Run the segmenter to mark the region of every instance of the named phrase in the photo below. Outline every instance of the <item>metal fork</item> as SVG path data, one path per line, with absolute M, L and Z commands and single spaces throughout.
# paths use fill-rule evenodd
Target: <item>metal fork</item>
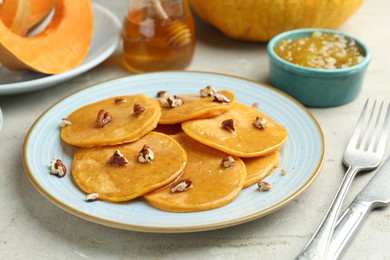
M 362 111 L 352 136 L 344 153 L 343 162 L 348 168 L 334 199 L 328 211 L 317 230 L 312 237 L 302 252 L 298 255 L 297 259 L 326 259 L 331 237 L 332 237 L 341 206 L 344 200 L 346 194 L 354 178 L 358 172 L 372 170 L 378 167 L 383 158 L 389 127 L 390 104 L 387 105 L 387 109 L 383 109 L 384 102 L 381 102 L 378 110 L 376 100 L 373 104 L 367 119 L 366 118 L 367 111 L 369 104 L 369 100 L 367 100 Z

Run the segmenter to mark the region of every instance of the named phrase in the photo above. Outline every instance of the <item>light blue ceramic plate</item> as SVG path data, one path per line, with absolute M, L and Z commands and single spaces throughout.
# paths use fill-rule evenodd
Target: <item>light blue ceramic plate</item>
M 115 50 L 119 42 L 120 38 L 121 24 L 118 18 L 107 9 L 97 4 L 93 4 L 94 16 L 94 32 L 91 47 L 88 55 L 81 65 L 76 68 L 66 72 L 54 75 L 48 75 L 37 73 L 30 71 L 11 71 L 0 66 L 0 95 L 16 94 L 34 91 L 49 87 L 63 82 L 79 75 L 98 65 L 110 56 Z
M 23 162 L 28 176 L 36 188 L 47 198 L 55 204 L 73 214 L 91 221 L 118 228 L 151 232 L 186 232 L 215 229 L 240 224 L 261 217 L 278 209 L 290 202 L 307 188 L 315 178 L 321 167 L 324 155 L 324 138 L 318 123 L 306 109 L 296 101 L 279 91 L 259 83 L 224 75 L 195 72 L 162 72 L 125 77 L 101 83 L 80 91 L 56 103 L 39 117 L 30 130 L 24 142 Z M 150 206 L 145 201 L 137 200 L 127 203 L 117 204 L 98 201 L 91 203 L 85 202 L 85 195 L 73 184 L 70 172 L 63 179 L 49 174 L 49 162 L 53 159 L 60 158 L 70 170 L 75 148 L 61 142 L 59 124 L 63 118 L 81 106 L 117 95 L 129 95 L 142 93 L 153 98 L 159 90 L 167 90 L 170 94 L 195 93 L 207 85 L 212 85 L 217 89 L 228 89 L 236 94 L 237 100 L 248 105 L 258 102 L 259 108 L 288 129 L 289 137 L 281 153 L 281 165 L 267 180 L 274 186 L 270 192 L 259 192 L 255 185 L 244 190 L 240 194 L 232 203 L 218 209 L 193 213 L 172 213 L 161 211 Z M 286 175 L 281 175 L 281 169 L 288 170 Z

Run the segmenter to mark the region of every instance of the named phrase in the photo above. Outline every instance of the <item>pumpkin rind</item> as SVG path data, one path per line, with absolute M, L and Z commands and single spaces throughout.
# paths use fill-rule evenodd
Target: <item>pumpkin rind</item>
M 56 2 L 56 0 L 29 0 L 31 7 L 31 13 L 30 17 L 28 21 L 28 28 L 31 28 L 40 23 L 50 12 L 54 6 Z
M 190 0 L 191 7 L 200 18 L 212 25 L 228 36 L 237 39 L 249 41 L 268 41 L 274 36 L 284 31 L 300 28 L 322 28 L 335 29 L 342 25 L 362 4 L 363 0 L 331 0 L 327 1 L 317 0 L 275 0 L 271 1 L 265 0 L 211 0 L 206 3 L 202 0 Z
M 29 27 L 28 24 L 28 19 L 25 17 L 29 17 L 31 12 L 31 6 L 29 0 L 4 0 L 2 4 L 0 4 L 0 20 L 4 23 L 6 27 L 10 28 L 10 30 L 16 34 L 21 35 L 25 35 L 27 32 Z
M 51 22 L 41 33 L 31 37 L 21 37 L 12 32 L 0 21 L 0 62 L 6 67 L 10 69 L 28 69 L 47 74 L 57 74 L 77 67 L 84 59 L 87 55 L 91 45 L 93 29 L 93 11 L 91 2 L 88 0 L 80 0 L 76 1 L 70 0 L 58 0 L 55 7 L 55 12 Z

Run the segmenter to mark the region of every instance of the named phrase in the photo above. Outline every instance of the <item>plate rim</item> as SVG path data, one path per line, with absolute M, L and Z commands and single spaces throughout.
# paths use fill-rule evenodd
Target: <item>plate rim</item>
M 117 39 L 115 41 L 113 36 L 108 39 L 113 42 L 109 47 L 103 51 L 96 57 L 92 59 L 86 63 L 82 63 L 76 67 L 70 70 L 66 71 L 62 73 L 50 75 L 36 79 L 14 83 L 0 84 L 0 96 L 5 95 L 3 96 L 9 95 L 25 93 L 36 91 L 50 87 L 54 85 L 59 84 L 71 78 L 78 76 L 95 67 L 105 60 L 114 52 L 118 45 L 120 41 L 120 34 L 119 32 Z M 108 17 L 119 31 L 120 32 L 121 25 L 119 18 L 115 15 L 109 10 L 103 6 L 96 3 L 92 3 L 93 9 L 99 10 L 99 12 L 104 13 L 106 17 Z M 94 27 L 98 18 L 98 17 L 94 11 Z M 94 29 L 95 32 L 95 26 Z
M 26 173 L 29 179 L 37 190 L 53 204 L 71 214 L 94 223 L 125 230 L 146 232 L 155 233 L 184 233 L 213 230 L 224 228 L 241 224 L 263 217 L 272 213 L 285 206 L 294 199 L 303 193 L 312 183 L 318 175 L 324 163 L 325 151 L 325 137 L 318 121 L 308 109 L 295 99 L 282 91 L 265 83 L 258 81 L 238 76 L 215 72 L 208 72 L 193 70 L 188 70 L 184 71 L 154 72 L 122 76 L 98 82 L 80 89 L 65 96 L 47 108 L 34 122 L 26 135 L 23 145 L 22 161 Z M 34 128 L 46 114 L 58 104 L 70 97 L 90 88 L 112 81 L 133 77 L 160 74 L 166 74 L 168 73 L 193 73 L 214 75 L 233 78 L 253 83 L 261 87 L 267 88 L 277 93 L 294 102 L 311 120 L 314 124 L 318 133 L 321 138 L 321 150 L 320 159 L 311 176 L 296 191 L 286 198 L 260 212 L 221 222 L 191 226 L 174 227 L 152 226 L 144 226 L 126 223 L 122 223 L 94 216 L 94 215 L 81 212 L 67 205 L 47 192 L 34 177 L 27 161 L 26 147 L 30 138 Z

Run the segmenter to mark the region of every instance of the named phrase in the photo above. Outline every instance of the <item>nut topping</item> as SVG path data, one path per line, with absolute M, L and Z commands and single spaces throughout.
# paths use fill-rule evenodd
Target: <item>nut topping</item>
M 135 102 L 133 109 L 134 113 L 137 115 L 139 115 L 146 111 L 145 107 L 136 103 Z
M 98 200 L 99 196 L 98 193 L 90 193 L 92 194 L 87 194 L 86 197 L 86 201 L 88 202 L 92 202 Z
M 118 150 L 116 150 L 112 156 L 111 156 L 107 162 L 107 164 L 109 164 L 115 166 L 123 166 L 128 163 L 128 161 L 126 157 Z
M 267 182 L 259 181 L 261 182 L 258 182 L 259 191 L 270 191 L 268 190 L 272 189 L 272 185 Z
M 128 101 L 126 99 L 122 98 L 117 98 L 114 100 L 115 104 L 120 104 L 125 103 Z
M 66 175 L 67 170 L 65 165 L 64 165 L 60 159 L 55 159 L 57 160 L 52 160 L 50 163 L 50 173 L 53 175 L 57 175 L 58 177 L 62 177 Z
M 253 123 L 255 126 L 256 127 L 260 129 L 263 129 L 267 127 L 267 120 L 265 118 L 261 117 L 256 117 Z
M 213 97 L 216 93 L 216 92 L 213 86 L 207 86 L 207 87 L 200 90 L 200 93 L 201 97 L 206 97 L 211 96 Z
M 230 103 L 231 101 L 231 99 L 225 95 L 221 93 L 217 92 L 212 95 L 213 99 L 213 101 L 221 103 Z
M 184 104 L 184 102 L 179 96 L 175 95 L 168 97 L 166 100 L 169 107 L 172 108 L 178 107 Z
M 101 128 L 106 126 L 111 123 L 112 119 L 112 118 L 111 114 L 103 109 L 101 109 L 98 113 L 97 119 L 96 122 L 97 126 Z
M 175 184 L 170 188 L 171 192 L 183 192 L 193 187 L 191 178 L 190 180 L 188 177 L 187 179 L 183 179 L 183 180 L 176 184 Z
M 60 127 L 63 127 L 71 125 L 73 123 L 67 118 L 63 118 L 60 124 Z
M 233 156 L 228 156 L 224 158 L 221 163 L 221 166 L 225 168 L 231 168 L 236 166 L 236 162 Z
M 169 97 L 168 92 L 164 90 L 157 92 L 157 98 L 161 98 L 166 99 Z
M 221 125 L 222 127 L 222 128 L 230 130 L 233 132 L 235 132 L 235 128 L 236 130 L 235 126 L 234 121 L 233 119 L 227 119 L 223 121 Z
M 148 145 L 144 145 L 140 152 L 139 151 L 138 161 L 142 163 L 149 163 L 153 161 L 154 159 L 154 153 L 150 148 Z

